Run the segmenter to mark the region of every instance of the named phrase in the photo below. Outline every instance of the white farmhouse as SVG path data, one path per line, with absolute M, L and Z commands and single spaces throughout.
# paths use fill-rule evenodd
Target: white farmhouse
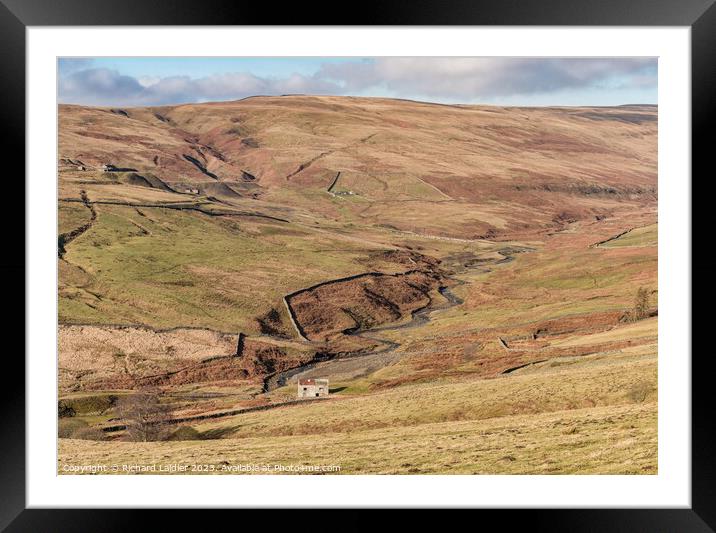
M 298 398 L 324 397 L 329 395 L 329 379 L 310 379 L 299 379 L 298 384 Z

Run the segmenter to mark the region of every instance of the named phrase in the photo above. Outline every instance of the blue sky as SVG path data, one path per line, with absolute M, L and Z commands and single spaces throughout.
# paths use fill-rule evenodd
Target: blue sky
M 590 105 L 657 104 L 657 58 L 528 58 L 472 57 L 280 58 L 242 58 L 228 57 L 194 58 L 111 57 L 107 58 L 59 58 L 58 63 L 58 97 L 60 102 L 88 105 L 120 106 L 162 105 L 195 102 L 233 100 L 255 95 L 302 94 L 320 94 L 393 97 L 445 103 L 512 105 Z

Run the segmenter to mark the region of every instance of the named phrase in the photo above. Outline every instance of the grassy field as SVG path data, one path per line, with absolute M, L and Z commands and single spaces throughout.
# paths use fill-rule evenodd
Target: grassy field
M 94 465 L 109 461 L 145 464 L 191 463 L 199 458 L 220 472 L 228 464 L 312 464 L 341 465 L 341 473 L 428 473 L 656 473 L 656 361 L 654 348 L 636 354 L 628 353 L 583 359 L 566 365 L 544 366 L 527 374 L 488 380 L 455 381 L 409 386 L 365 396 L 349 396 L 316 403 L 246 414 L 194 425 L 202 441 L 147 444 L 61 440 L 59 465 L 77 464 L 77 456 Z
M 356 243 L 313 237 L 308 230 L 279 224 L 257 222 L 248 217 L 213 217 L 197 213 L 158 208 L 138 208 L 102 205 L 98 207 L 98 220 L 89 231 L 76 239 L 66 257 L 67 261 L 83 268 L 94 279 L 85 289 L 98 293 L 103 298 L 90 307 L 70 293 L 60 293 L 60 320 L 64 322 L 145 324 L 155 327 L 169 327 L 177 325 L 200 326 L 226 331 L 256 331 L 255 317 L 278 305 L 284 294 L 324 279 L 327 271 L 338 277 L 361 272 L 362 267 L 354 261 L 366 247 Z M 299 272 L 285 269 L 287 257 L 303 266 Z
M 602 354 L 543 365 L 516 374 L 487 380 L 445 378 L 439 382 L 403 386 L 389 391 L 341 391 L 331 400 L 250 413 L 192 424 L 198 439 L 190 442 L 143 443 L 95 442 L 61 439 L 58 469 L 73 464 L 150 464 L 193 463 L 199 459 L 219 472 L 229 464 L 313 464 L 340 465 L 342 474 L 367 473 L 602 473 L 656 474 L 657 391 L 656 348 L 654 344 L 615 353 Z
M 90 221 L 90 213 L 88 209 L 81 204 L 76 203 L 74 204 L 60 204 L 58 207 L 58 234 L 68 233 L 78 227 L 82 226 Z
M 633 229 L 624 235 L 621 236 L 600 246 L 607 248 L 638 247 L 646 246 L 652 247 L 657 245 L 657 232 L 658 228 L 657 224 L 651 224 L 646 226 Z
M 326 434 L 311 438 L 293 437 L 251 438 L 236 440 L 148 443 L 106 443 L 61 438 L 59 454 L 60 468 L 86 464 L 119 465 L 197 464 L 209 465 L 210 471 L 194 473 L 253 473 L 232 471 L 230 467 L 244 464 L 259 465 L 340 465 L 340 474 L 655 474 L 657 461 L 656 405 L 652 403 L 531 415 L 509 416 L 494 420 L 462 421 L 427 424 L 415 427 L 382 428 L 354 433 Z M 270 470 L 262 473 L 291 473 L 286 471 Z
M 522 414 L 532 414 L 592 407 L 633 403 L 635 391 L 647 391 L 647 398 L 651 401 L 656 400 L 656 364 L 653 356 L 627 357 L 612 357 L 607 360 L 590 361 L 587 367 L 548 368 L 543 373 L 483 380 L 414 384 L 383 392 L 366 391 L 370 399 L 360 396 L 343 398 L 339 392 L 334 401 L 273 410 L 269 413 L 258 412 L 246 414 L 235 420 L 212 421 L 195 426 L 200 432 L 211 434 L 215 432 L 231 438 L 289 435 L 311 435 L 336 432 L 356 432 L 383 427 L 419 426 L 423 424 L 463 420 L 478 420 Z

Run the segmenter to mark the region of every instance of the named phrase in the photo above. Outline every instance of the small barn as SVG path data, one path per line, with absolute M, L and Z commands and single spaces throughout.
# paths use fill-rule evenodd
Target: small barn
M 298 384 L 298 398 L 311 398 L 328 396 L 329 392 L 329 379 L 312 379 L 299 379 Z

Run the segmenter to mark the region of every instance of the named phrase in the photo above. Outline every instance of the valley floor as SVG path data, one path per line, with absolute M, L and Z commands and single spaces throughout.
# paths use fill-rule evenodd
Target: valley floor
M 336 395 L 330 399 L 214 419 L 194 424 L 198 440 L 171 442 L 100 442 L 60 438 L 58 472 L 70 473 L 84 465 L 119 465 L 117 473 L 161 473 L 174 465 L 181 465 L 191 473 L 219 473 L 442 474 L 657 474 L 656 345 L 649 344 L 617 354 L 595 355 L 538 365 L 495 379 L 467 379 L 408 385 L 373 394 L 346 396 Z M 654 334 L 657 321 L 650 320 L 646 329 Z M 323 472 L 319 469 L 338 466 L 339 470 Z

